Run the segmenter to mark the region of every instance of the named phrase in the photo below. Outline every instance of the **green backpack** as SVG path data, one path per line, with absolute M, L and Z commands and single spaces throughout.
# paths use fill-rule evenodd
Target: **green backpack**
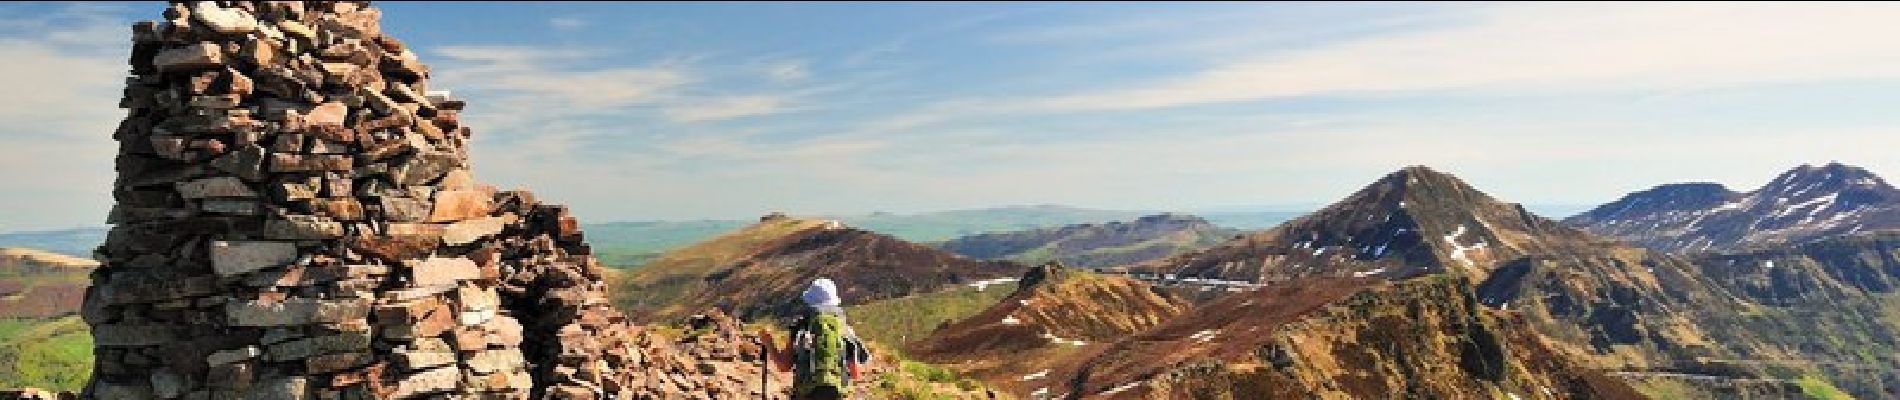
M 868 361 L 868 353 L 858 339 L 850 333 L 842 314 L 819 311 L 806 318 L 793 337 L 794 359 L 794 392 L 803 395 L 821 387 L 833 387 L 840 393 L 847 393 L 851 377 L 846 363 L 862 363 Z

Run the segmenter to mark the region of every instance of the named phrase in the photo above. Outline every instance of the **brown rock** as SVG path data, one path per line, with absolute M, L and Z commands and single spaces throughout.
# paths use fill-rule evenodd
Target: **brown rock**
M 444 228 L 442 239 L 444 243 L 451 245 L 464 245 L 480 239 L 498 234 L 509 224 L 513 223 L 516 219 L 513 214 L 508 214 L 498 217 L 489 217 L 453 223 Z
M 182 71 L 217 67 L 222 65 L 222 51 L 216 44 L 208 43 L 199 43 L 177 48 L 162 50 L 154 59 L 154 65 L 161 71 Z
M 434 203 L 428 222 L 450 222 L 466 220 L 488 216 L 493 210 L 493 193 L 477 190 L 445 190 L 435 193 Z
M 410 235 L 396 235 L 394 236 L 358 236 L 353 238 L 347 244 L 349 248 L 386 262 L 398 262 L 403 260 L 424 257 L 439 241 L 439 237 L 434 237 Z
M 458 369 L 453 367 L 442 367 L 428 370 L 405 377 L 396 383 L 395 389 L 388 397 L 397 399 L 408 398 L 421 394 L 450 391 L 456 389 L 460 381 L 461 376 Z
M 247 12 L 237 9 L 228 9 L 220 7 L 214 2 L 206 1 L 199 1 L 191 4 L 191 15 L 193 19 L 214 31 L 223 34 L 238 34 L 249 33 L 258 29 L 258 21 Z
M 319 126 L 329 125 L 340 126 L 344 124 L 348 113 L 348 107 L 341 103 L 336 103 L 335 102 L 322 104 L 307 111 L 304 115 L 304 121 L 310 125 Z
M 433 257 L 425 260 L 415 261 L 404 261 L 411 271 L 411 282 L 416 286 L 452 286 L 461 281 L 479 278 L 479 272 L 474 262 L 464 258 L 449 258 Z
M 317 199 L 313 201 L 313 206 L 321 213 L 340 221 L 358 221 L 364 219 L 364 213 L 362 204 L 353 198 L 345 197 L 341 198 L 333 198 Z

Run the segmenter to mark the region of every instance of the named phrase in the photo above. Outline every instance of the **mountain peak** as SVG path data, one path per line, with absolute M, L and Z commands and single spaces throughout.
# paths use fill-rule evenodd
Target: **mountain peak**
M 1877 175 L 1863 168 L 1834 162 L 1819 166 L 1804 164 L 1783 173 L 1757 191 L 1758 194 L 1773 195 L 1780 197 L 1812 195 L 1850 191 L 1873 192 L 1888 192 L 1880 194 L 1891 194 L 1896 190 Z
M 1388 188 L 1404 197 L 1426 200 L 1423 197 L 1436 197 L 1450 195 L 1462 200 L 1493 200 L 1488 196 L 1476 190 L 1461 179 L 1451 174 L 1439 171 L 1423 165 L 1412 165 L 1391 173 L 1369 186 L 1366 190 L 1382 187 Z
M 1828 236 L 1900 226 L 1900 192 L 1867 169 L 1836 162 L 1820 165 L 1804 164 L 1783 172 L 1762 187 L 1747 193 L 1736 193 L 1714 184 L 1673 184 L 1635 193 L 1567 221 L 1593 232 L 1638 241 L 1648 246 L 1668 250 L 1734 250 L 1754 243 L 1799 242 Z
M 1145 272 L 1218 280 L 1271 281 L 1319 276 L 1400 278 L 1449 271 L 1478 277 L 1495 262 L 1529 250 L 1546 249 L 1583 239 L 1580 233 L 1534 215 L 1515 204 L 1499 201 L 1472 187 L 1457 177 L 1422 166 L 1411 166 L 1389 174 L 1336 203 L 1268 231 L 1242 237 L 1207 250 L 1137 267 Z
M 1601 205 L 1569 219 L 1571 223 L 1588 225 L 1598 221 L 1613 220 L 1630 216 L 1651 214 L 1666 210 L 1707 208 L 1716 207 L 1731 201 L 1742 195 L 1718 183 L 1695 182 L 1658 185 L 1649 189 L 1629 194 L 1615 201 Z

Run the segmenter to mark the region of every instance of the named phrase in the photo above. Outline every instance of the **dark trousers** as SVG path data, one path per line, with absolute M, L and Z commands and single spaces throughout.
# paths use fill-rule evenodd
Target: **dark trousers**
M 830 386 L 819 386 L 802 395 L 795 395 L 793 400 L 842 400 L 844 397 L 838 388 Z

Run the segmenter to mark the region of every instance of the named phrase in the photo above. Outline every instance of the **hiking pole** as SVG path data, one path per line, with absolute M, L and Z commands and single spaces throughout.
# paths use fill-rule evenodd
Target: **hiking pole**
M 770 332 L 762 328 L 757 333 L 755 341 L 759 344 L 761 365 L 761 381 L 760 400 L 767 400 L 771 399 L 771 395 L 769 381 L 772 366 L 771 353 L 774 353 L 775 340 L 771 337 Z

